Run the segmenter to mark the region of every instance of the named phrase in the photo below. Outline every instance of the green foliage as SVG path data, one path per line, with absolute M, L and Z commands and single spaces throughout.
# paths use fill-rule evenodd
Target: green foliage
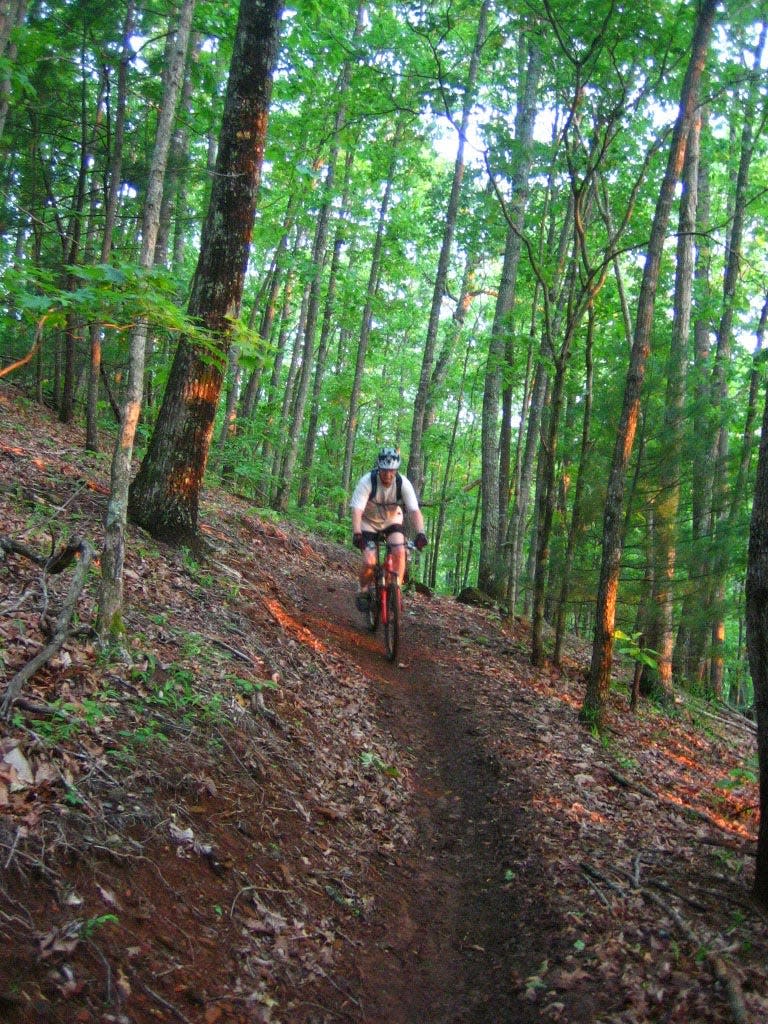
M 360 755 L 361 764 L 365 767 L 389 776 L 395 778 L 400 778 L 400 771 L 394 766 L 388 765 L 376 754 L 370 751 L 363 751 Z
M 81 937 L 87 940 L 93 937 L 96 932 L 108 924 L 114 923 L 115 924 L 119 923 L 119 919 L 117 915 L 110 913 L 99 915 L 90 918 L 83 922 L 80 932 Z
M 637 632 L 629 635 L 618 629 L 613 632 L 616 642 L 616 649 L 618 653 L 653 669 L 658 667 L 659 653 L 641 644 L 642 632 Z

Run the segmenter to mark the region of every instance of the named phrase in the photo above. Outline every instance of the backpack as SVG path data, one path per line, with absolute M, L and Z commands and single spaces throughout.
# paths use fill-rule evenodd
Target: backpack
M 371 472 L 370 476 L 371 486 L 371 500 L 375 499 L 378 482 L 378 467 L 375 467 Z M 400 473 L 397 473 L 396 478 L 396 499 L 398 504 L 402 504 L 402 481 L 403 479 Z

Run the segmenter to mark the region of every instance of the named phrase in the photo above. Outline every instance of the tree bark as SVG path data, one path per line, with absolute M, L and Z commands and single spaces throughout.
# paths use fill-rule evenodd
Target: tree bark
M 691 54 L 682 88 L 680 107 L 673 133 L 667 164 L 654 216 L 638 302 L 634 339 L 625 388 L 623 405 L 608 483 L 603 529 L 601 569 L 596 606 L 596 622 L 591 663 L 584 703 L 581 710 L 582 719 L 600 729 L 610 684 L 613 650 L 613 639 L 622 545 L 622 520 L 626 472 L 631 454 L 638 421 L 643 380 L 650 349 L 655 301 L 664 242 L 676 186 L 682 170 L 686 142 L 698 100 L 698 92 L 719 0 L 705 0 L 697 15 Z
M 534 41 L 529 48 L 525 87 L 519 99 L 515 123 L 515 139 L 520 155 L 510 177 L 510 188 L 515 200 L 509 214 L 503 263 L 487 358 L 482 410 L 481 453 L 481 501 L 478 588 L 496 598 L 502 597 L 505 589 L 505 567 L 507 563 L 501 546 L 508 517 L 507 507 L 509 500 L 509 473 L 503 474 L 500 469 L 502 458 L 509 465 L 509 437 L 500 438 L 499 417 L 499 401 L 502 391 L 503 370 L 511 365 L 512 310 L 515 304 L 517 272 L 522 248 L 522 233 L 528 200 L 537 89 L 541 66 L 541 50 Z
M 132 520 L 147 529 L 153 536 L 175 544 L 196 544 L 199 499 L 223 377 L 223 362 L 229 347 L 232 321 L 238 318 L 248 258 L 266 137 L 273 70 L 277 54 L 281 0 L 241 1 L 209 207 L 202 233 L 200 251 L 187 312 L 207 330 L 217 350 L 215 361 L 183 337 L 178 347 L 159 416 L 145 459 L 130 489 L 129 512 Z
M 474 102 L 481 57 L 487 34 L 487 22 L 490 0 L 484 0 L 479 15 L 477 30 L 463 97 L 462 119 L 458 127 L 458 146 L 444 224 L 420 374 L 414 405 L 407 473 L 418 494 L 422 493 L 424 480 L 424 454 L 423 449 L 425 417 L 443 299 L 445 295 L 453 240 L 458 218 L 459 203 L 465 168 L 464 155 L 471 111 Z
M 748 658 L 754 690 L 759 766 L 760 817 L 753 895 L 764 906 L 768 906 L 768 392 L 766 392 L 753 503 L 750 526 L 746 583 L 746 631 Z

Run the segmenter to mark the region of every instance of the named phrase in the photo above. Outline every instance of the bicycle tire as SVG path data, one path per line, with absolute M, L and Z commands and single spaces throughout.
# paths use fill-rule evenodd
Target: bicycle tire
M 397 657 L 400 639 L 401 599 L 401 591 L 399 585 L 395 582 L 387 584 L 387 603 L 386 616 L 384 622 L 384 633 L 386 654 L 389 661 L 395 661 Z

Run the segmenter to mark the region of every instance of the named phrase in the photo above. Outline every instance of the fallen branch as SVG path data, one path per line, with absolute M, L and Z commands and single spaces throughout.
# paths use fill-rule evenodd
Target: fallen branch
M 607 772 L 615 781 L 626 788 L 634 789 L 664 806 L 683 814 L 689 815 L 721 831 L 728 831 L 725 827 L 713 817 L 707 813 L 665 797 L 641 783 L 629 779 L 612 769 L 608 768 Z
M 598 880 L 612 890 L 625 897 L 629 896 L 630 891 L 639 892 L 644 899 L 668 914 L 678 929 L 696 951 L 703 950 L 705 954 L 704 958 L 717 981 L 722 985 L 726 993 L 734 1024 L 751 1024 L 744 1004 L 740 984 L 728 969 L 722 957 L 713 951 L 707 950 L 705 945 L 682 915 L 670 902 L 645 888 L 632 884 L 629 891 L 609 878 L 598 869 L 588 862 L 580 862 L 580 868 L 590 878 Z
M 722 957 L 713 951 L 707 950 L 688 923 L 670 902 L 644 888 L 640 893 L 649 901 L 669 914 L 678 929 L 697 950 L 703 950 L 705 959 L 715 978 L 724 988 L 735 1024 L 751 1024 L 745 1007 L 740 984 L 728 969 Z
M 76 551 L 79 555 L 74 575 L 65 600 L 56 621 L 51 641 L 10 680 L 0 705 L 0 718 L 8 719 L 14 703 L 26 682 L 35 674 L 42 665 L 46 664 L 63 645 L 68 637 L 70 624 L 78 601 L 86 580 L 93 554 L 93 550 L 86 540 L 73 540 L 65 548 L 61 554 L 45 560 L 55 562 L 58 567 L 62 557 L 71 555 L 70 560 L 75 557 Z

